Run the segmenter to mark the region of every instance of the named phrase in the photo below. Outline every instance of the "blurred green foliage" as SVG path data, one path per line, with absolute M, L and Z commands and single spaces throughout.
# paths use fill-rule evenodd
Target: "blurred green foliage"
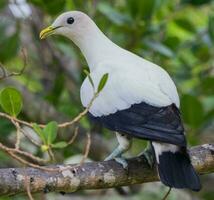
M 80 103 L 79 96 L 79 89 L 85 75 L 83 69 L 87 64 L 80 52 L 71 42 L 64 38 L 58 36 L 48 39 L 54 51 L 62 55 L 58 57 L 50 57 L 49 53 L 50 49 L 44 49 L 43 41 L 39 41 L 38 35 L 41 28 L 51 24 L 54 19 L 61 13 L 70 10 L 80 10 L 85 12 L 92 17 L 103 32 L 116 43 L 125 48 L 159 65 L 168 71 L 177 85 L 181 101 L 181 110 L 186 129 L 188 140 L 190 144 L 196 144 L 214 141 L 213 132 L 214 102 L 214 1 L 210 0 L 123 0 L 114 1 L 112 0 L 107 1 L 103 0 L 54 0 L 50 1 L 40 0 L 30 0 L 26 1 L 31 11 L 32 16 L 28 16 L 24 11 L 23 7 L 19 7 L 18 11 L 12 10 L 7 0 L 2 0 L 0 3 L 0 62 L 7 66 L 7 70 L 12 71 L 19 71 L 23 59 L 20 55 L 20 51 L 22 47 L 26 48 L 28 55 L 28 66 L 23 75 L 15 79 L 23 84 L 34 94 L 47 101 L 59 111 L 67 115 L 71 118 L 83 109 Z M 0 136 L 0 140 L 6 140 L 6 129 L 8 132 L 8 141 L 9 139 L 9 134 L 12 130 L 5 120 L 0 120 L 0 130 L 3 130 Z M 141 150 L 144 143 L 138 141 L 132 151 L 136 153 Z M 69 152 L 63 151 L 65 157 L 75 154 L 78 151 L 75 149 Z M 85 119 L 81 121 L 83 126 L 89 128 L 89 121 Z M 24 110 L 20 116 L 25 119 L 30 118 Z M 61 67 L 67 64 L 70 70 L 66 70 Z M 103 137 L 109 138 L 109 133 L 104 132 Z M 66 146 L 66 144 L 58 144 L 56 147 Z M 22 9 L 21 16 L 16 14 Z M 68 61 L 74 61 L 76 67 Z

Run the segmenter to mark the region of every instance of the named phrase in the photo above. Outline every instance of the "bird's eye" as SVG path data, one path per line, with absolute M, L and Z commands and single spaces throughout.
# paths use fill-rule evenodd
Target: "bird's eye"
M 74 22 L 74 18 L 73 17 L 69 17 L 67 20 L 68 25 L 69 24 L 73 24 Z

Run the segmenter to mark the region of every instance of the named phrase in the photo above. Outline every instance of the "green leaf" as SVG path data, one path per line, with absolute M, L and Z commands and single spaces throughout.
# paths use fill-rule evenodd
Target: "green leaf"
M 214 15 L 213 15 L 209 17 L 208 28 L 209 35 L 213 43 L 214 43 Z
M 3 89 L 0 94 L 0 102 L 1 106 L 5 112 L 11 115 L 12 116 L 16 117 L 20 112 L 22 108 L 22 97 L 20 92 L 14 88 L 10 87 L 6 87 L 8 88 Z
M 59 142 L 56 143 L 51 145 L 53 149 L 54 148 L 64 148 L 68 145 L 67 142 L 63 141 Z
M 107 73 L 103 75 L 99 83 L 97 93 L 98 91 L 98 93 L 102 91 L 102 90 L 105 86 L 107 82 L 108 78 L 108 73 Z
M 38 134 L 40 138 L 43 142 L 45 144 L 47 144 L 47 140 L 43 131 L 39 126 L 38 124 L 34 123 L 33 122 L 33 127 L 34 131 Z
M 88 77 L 89 81 L 94 89 L 95 87 L 93 81 L 90 75 L 90 72 L 85 69 L 83 70 L 87 77 Z
M 57 122 L 53 121 L 51 122 L 49 122 L 45 127 L 43 130 L 44 133 L 46 138 L 47 138 L 47 143 L 48 145 L 53 143 L 55 140 L 57 136 L 58 125 Z
M 182 96 L 181 101 L 181 110 L 184 121 L 186 123 L 194 128 L 197 128 L 202 124 L 204 116 L 204 112 L 202 104 L 196 97 L 186 94 Z

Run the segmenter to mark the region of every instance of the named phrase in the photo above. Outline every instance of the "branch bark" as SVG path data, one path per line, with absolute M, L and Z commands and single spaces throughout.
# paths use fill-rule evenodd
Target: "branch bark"
M 12 168 L 0 169 L 0 195 L 11 195 L 26 192 L 26 180 L 28 180 L 29 184 L 28 186 L 33 193 L 40 192 L 73 192 L 79 190 L 93 189 L 110 188 L 150 182 L 159 180 L 155 167 L 151 170 L 144 156 L 136 157 L 137 158 L 128 159 L 128 170 L 124 170 L 121 165 L 112 160 L 113 161 L 95 162 L 85 163 L 80 166 L 71 164 L 69 169 L 68 166 L 62 165 L 50 166 L 53 168 L 63 170 L 60 172 L 49 172 L 31 168 Z M 193 147 L 189 151 L 193 165 L 199 174 L 208 174 L 214 172 L 214 144 L 204 144 L 204 145 Z

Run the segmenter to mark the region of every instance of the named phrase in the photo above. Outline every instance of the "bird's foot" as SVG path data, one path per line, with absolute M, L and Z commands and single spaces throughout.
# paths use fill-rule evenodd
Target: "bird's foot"
M 106 161 L 114 159 L 116 157 L 120 157 L 122 153 L 122 151 L 120 147 L 117 147 L 109 156 L 104 159 L 104 161 Z
M 104 161 L 108 161 L 114 159 L 114 157 L 113 157 L 110 155 L 104 159 Z
M 122 165 L 124 169 L 128 169 L 128 164 L 126 160 L 122 157 L 122 154 L 126 152 L 129 148 L 131 146 L 131 142 L 129 137 L 123 134 L 117 133 L 116 134 L 119 144 L 117 147 L 105 160 L 106 161 L 114 159 L 116 162 Z
M 128 169 L 128 163 L 125 158 L 121 157 L 122 156 L 118 157 L 120 156 L 114 157 L 111 155 L 109 155 L 104 161 L 114 160 L 118 163 L 122 165 L 124 169 Z
M 129 169 L 128 168 L 128 163 L 125 158 L 121 157 L 115 157 L 114 160 L 118 163 L 122 165 L 125 170 Z

